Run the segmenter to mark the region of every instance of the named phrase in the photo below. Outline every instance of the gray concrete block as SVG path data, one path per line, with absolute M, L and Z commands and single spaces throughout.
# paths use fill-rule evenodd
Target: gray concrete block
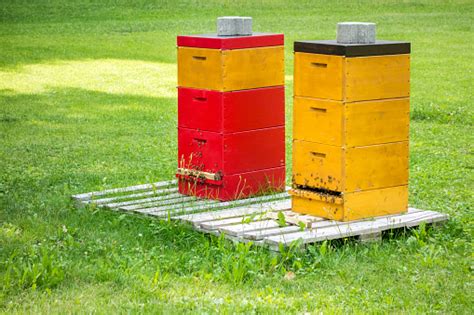
M 240 32 L 239 35 L 252 35 L 252 18 L 250 17 L 241 17 L 242 21 L 242 27 Z
M 376 39 L 376 23 L 350 22 L 343 22 L 337 24 L 337 34 L 336 39 L 338 43 L 347 44 L 364 44 L 375 43 Z
M 226 16 L 228 17 L 217 17 L 217 36 L 231 36 L 252 35 L 252 18 L 250 17 Z

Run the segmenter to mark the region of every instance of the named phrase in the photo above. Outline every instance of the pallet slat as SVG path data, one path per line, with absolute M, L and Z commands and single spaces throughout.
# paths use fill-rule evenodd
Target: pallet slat
M 216 220 L 241 216 L 270 211 L 281 209 L 287 209 L 291 208 L 291 200 L 287 199 L 283 200 L 273 201 L 268 202 L 260 203 L 242 207 L 234 208 L 212 212 L 208 212 L 191 214 L 183 215 L 175 217 L 177 219 L 190 222 L 194 224 L 197 224 L 201 222 L 208 221 Z
M 233 236 L 239 236 L 249 231 L 263 230 L 272 228 L 279 227 L 279 225 L 276 221 L 272 220 L 262 220 L 264 221 L 259 221 L 242 224 L 233 225 L 229 226 L 224 226 L 219 228 L 219 231 L 227 234 Z
M 79 201 L 89 200 L 93 197 L 101 196 L 119 193 L 129 192 L 143 190 L 147 190 L 154 189 L 167 186 L 177 186 L 177 180 L 171 180 L 169 181 L 164 181 L 148 184 L 144 184 L 126 187 L 120 188 L 109 189 L 105 190 L 73 195 L 72 199 Z

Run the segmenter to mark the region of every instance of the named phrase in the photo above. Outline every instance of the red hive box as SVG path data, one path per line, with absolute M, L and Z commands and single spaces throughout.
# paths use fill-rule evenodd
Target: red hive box
M 178 170 L 176 175 L 179 180 L 179 191 L 184 194 L 222 200 L 229 200 L 241 198 L 267 191 L 282 191 L 285 185 L 285 133 L 284 124 L 285 116 L 284 97 L 283 34 L 254 34 L 250 36 L 231 36 L 221 37 L 213 35 L 178 36 Z

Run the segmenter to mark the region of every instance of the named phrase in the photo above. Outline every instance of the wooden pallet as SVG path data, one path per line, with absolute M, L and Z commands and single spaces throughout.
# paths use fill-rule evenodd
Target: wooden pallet
M 307 215 L 301 215 L 291 211 L 291 201 L 287 192 L 226 202 L 207 200 L 179 194 L 177 188 L 177 182 L 175 180 L 81 194 L 72 196 L 78 206 L 92 205 L 118 211 L 133 212 L 190 223 L 196 230 L 217 235 L 224 233 L 228 238 L 244 242 L 250 241 L 260 245 L 267 245 L 272 249 L 277 249 L 280 243 L 287 247 L 297 240 L 300 244 L 306 244 L 335 239 L 350 237 L 358 237 L 364 241 L 379 239 L 383 231 L 399 228 L 407 228 L 425 224 L 442 222 L 448 220 L 448 215 L 436 212 L 409 208 L 408 213 L 347 222 L 340 222 Z

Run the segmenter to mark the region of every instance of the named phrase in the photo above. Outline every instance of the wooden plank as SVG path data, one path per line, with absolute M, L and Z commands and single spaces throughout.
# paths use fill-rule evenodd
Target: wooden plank
M 269 229 L 262 230 L 248 231 L 240 235 L 244 238 L 254 240 L 261 240 L 265 238 L 266 237 L 285 234 L 288 233 L 292 233 L 296 232 L 301 231 L 301 228 L 297 226 L 293 225 L 289 225 L 289 226 L 273 228 Z
M 171 213 L 166 207 L 158 212 L 153 212 L 152 214 L 157 216 L 166 217 L 170 213 L 172 218 L 183 215 L 183 214 L 193 212 L 200 212 L 208 210 L 213 211 L 223 208 L 228 208 L 230 204 L 230 206 L 234 206 L 244 204 L 243 200 L 236 200 L 240 202 L 232 201 L 227 204 L 223 202 L 210 204 L 200 204 L 196 206 L 192 207 L 184 207 L 176 209 L 172 209 Z M 262 197 L 257 197 L 260 198 Z M 249 199 L 244 199 L 247 200 Z
M 126 187 L 110 189 L 105 190 L 73 195 L 72 199 L 79 201 L 89 200 L 93 197 L 102 196 L 110 194 L 122 193 L 127 192 L 143 190 L 147 190 L 154 189 L 167 186 L 177 186 L 177 180 L 172 180 L 170 181 L 163 181 L 149 184 L 145 184 Z
M 297 185 L 306 186 L 345 193 L 354 192 L 406 185 L 408 181 L 408 141 L 359 147 L 347 148 L 294 139 L 293 156 L 294 180 Z
M 271 219 L 265 216 L 266 212 L 264 210 L 263 212 L 251 214 L 246 216 L 244 215 L 236 217 L 230 218 L 226 218 L 222 219 L 202 222 L 198 224 L 201 228 L 206 229 L 213 229 L 228 225 L 243 223 L 243 224 L 252 222 L 257 221 L 267 220 Z M 289 209 L 282 209 L 281 212 L 289 212 Z M 278 210 L 275 211 L 279 212 Z
M 347 193 L 340 197 L 336 196 L 299 189 L 295 189 L 289 192 L 292 196 L 292 207 L 293 211 L 323 217 L 340 221 L 351 221 L 378 216 L 383 216 L 393 214 L 401 214 L 407 209 L 408 203 L 408 186 L 402 186 Z
M 287 209 L 291 208 L 291 200 L 285 199 L 286 200 L 281 200 L 256 204 L 235 208 L 217 211 L 200 213 L 182 215 L 180 216 L 176 216 L 175 219 L 191 222 L 195 224 L 206 221 L 210 221 L 247 215 L 263 212 L 270 210 L 274 211 L 279 210 Z
M 287 245 L 301 238 L 303 243 L 316 242 L 326 240 L 341 238 L 369 233 L 374 233 L 386 230 L 403 227 L 408 227 L 418 225 L 422 223 L 430 223 L 445 220 L 448 216 L 436 212 L 428 211 L 421 211 L 402 215 L 397 215 L 386 217 L 375 218 L 371 221 L 341 222 L 333 226 L 328 226 L 325 228 L 321 228 L 283 235 L 273 236 L 265 238 L 265 242 L 271 245 L 277 245 L 280 243 Z
M 201 210 L 208 210 L 221 208 L 225 207 L 241 205 L 248 204 L 256 202 L 275 200 L 279 198 L 283 198 L 289 196 L 286 192 L 284 193 L 255 197 L 224 202 L 218 202 L 213 200 L 211 205 L 207 202 L 204 201 L 200 204 L 195 205 L 191 207 L 187 206 L 182 206 L 181 208 L 182 214 L 189 212 Z M 163 212 L 167 215 L 169 208 L 158 207 L 160 208 L 152 208 L 146 209 L 153 213 L 157 213 Z M 176 209 L 175 207 L 171 209 Z
M 345 103 L 345 145 L 349 147 L 370 145 L 404 141 L 408 141 L 409 133 L 409 98 L 397 98 L 395 99 L 390 99 L 349 103 Z
M 352 102 L 366 100 L 382 99 L 406 97 L 410 97 L 410 56 L 407 54 L 403 55 L 379 56 L 349 58 L 345 58 L 345 97 L 348 102 Z
M 173 193 L 159 196 L 155 197 L 147 198 L 132 200 L 121 202 L 113 203 L 109 203 L 102 206 L 104 206 L 109 208 L 113 208 L 136 205 L 145 207 L 148 204 L 156 204 L 156 201 L 172 199 L 176 199 L 180 197 L 182 197 L 182 195 L 176 192 L 177 193 Z M 129 210 L 133 210 L 131 209 L 126 209 Z
M 344 103 L 341 101 L 337 101 L 325 99 L 319 99 L 295 96 L 294 99 L 293 120 L 293 138 L 299 140 L 315 142 L 338 146 L 344 145 L 344 136 L 348 136 L 343 131 L 344 118 L 343 113 Z M 315 133 L 314 126 L 318 126 L 318 132 Z
M 368 233 L 360 235 L 359 236 L 359 241 L 362 243 L 378 242 L 382 240 L 382 232 L 376 232 L 374 233 Z
M 113 207 L 118 205 L 121 203 L 120 200 L 127 200 L 122 202 L 134 201 L 138 202 L 145 199 L 140 197 L 156 196 L 161 195 L 166 193 L 170 194 L 176 192 L 177 192 L 177 188 L 170 188 L 154 191 L 149 191 L 141 193 L 126 195 L 122 195 L 118 196 L 99 199 L 94 199 L 83 201 L 87 204 L 91 204 L 102 205 L 107 204 L 108 207 Z
M 284 73 L 284 46 L 272 46 L 270 47 L 263 47 L 247 49 L 226 50 L 222 51 L 223 63 L 223 90 L 227 91 L 251 89 L 270 86 L 281 86 L 285 84 Z
M 249 218 L 250 217 L 242 216 L 238 216 L 240 217 L 227 218 L 219 220 L 202 222 L 198 224 L 200 228 L 204 229 L 205 230 L 212 230 L 217 229 L 224 226 L 229 225 L 241 223 L 244 223 L 244 220 Z
M 132 205 L 119 207 L 120 210 L 133 210 L 131 211 L 145 209 L 151 211 L 149 212 L 153 212 L 155 209 L 160 208 L 166 205 L 166 206 L 171 207 L 179 207 L 185 205 L 185 203 L 189 202 L 194 201 L 198 202 L 195 197 L 188 196 L 184 196 L 180 195 L 178 198 L 168 199 L 155 201 L 153 202 L 148 202 L 141 204 L 134 204 Z
M 317 54 L 312 54 L 297 52 L 294 55 L 294 96 L 301 96 L 337 100 L 343 100 L 343 75 L 345 57 L 340 56 L 336 56 Z
M 178 47 L 178 86 L 183 86 L 208 90 L 229 91 L 251 89 L 269 86 L 280 86 L 284 84 L 284 46 L 272 46 L 247 49 L 227 50 L 222 50 L 188 47 Z
M 232 236 L 239 236 L 249 231 L 262 230 L 278 227 L 279 227 L 279 225 L 276 221 L 272 220 L 261 220 L 263 221 L 259 221 L 242 224 L 232 225 L 220 227 L 219 230 L 220 232 L 228 234 Z
M 304 224 L 305 227 L 310 228 L 312 227 L 313 223 L 324 220 L 323 218 L 309 215 L 304 215 L 291 211 L 287 212 L 284 212 L 284 218 L 286 223 L 299 226 L 300 224 Z M 279 220 L 279 213 L 275 212 L 270 212 L 266 214 L 266 218 L 270 218 L 275 220 Z

